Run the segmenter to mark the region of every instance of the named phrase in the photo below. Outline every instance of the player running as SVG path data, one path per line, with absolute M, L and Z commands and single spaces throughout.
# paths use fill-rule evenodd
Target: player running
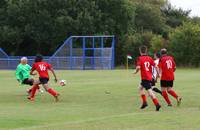
M 35 61 L 35 63 L 34 63 L 32 68 L 30 74 L 33 75 L 33 72 L 36 71 L 39 73 L 39 80 L 35 81 L 34 84 L 37 85 L 42 84 L 45 90 L 49 93 L 55 98 L 55 99 L 57 103 L 58 99 L 59 93 L 58 93 L 51 88 L 50 89 L 48 85 L 49 77 L 48 71 L 49 69 L 52 73 L 54 77 L 56 82 L 57 82 L 57 78 L 55 73 L 52 67 L 49 63 L 45 62 L 43 62 L 43 57 L 41 56 L 36 56 Z M 34 100 L 34 99 L 37 88 L 38 87 L 34 87 L 32 90 L 31 95 L 31 96 L 27 98 L 32 101 Z
M 31 66 L 27 64 L 28 62 L 28 61 L 27 57 L 22 57 L 20 61 L 20 63 L 17 67 L 15 75 L 17 80 L 22 84 L 24 84 L 32 86 L 34 81 L 34 80 L 35 79 L 31 78 L 30 77 Z M 27 90 L 27 93 L 30 94 L 32 90 L 32 88 L 31 88 Z M 39 88 L 37 84 L 36 86 L 38 88 Z M 41 92 L 43 91 L 41 90 L 40 90 Z
M 142 56 L 138 57 L 135 73 L 134 71 L 134 74 L 137 74 L 139 71 L 140 69 L 141 73 L 141 85 L 139 89 L 141 97 L 143 102 L 141 108 L 142 109 L 146 108 L 148 106 L 146 96 L 144 90 L 145 89 L 146 89 L 151 98 L 153 102 L 156 107 L 156 111 L 160 111 L 159 110 L 161 107 L 151 87 L 152 77 L 152 66 L 155 66 L 155 64 L 152 58 L 148 56 L 147 55 L 147 48 L 146 46 L 142 46 L 139 48 L 140 54 Z
M 160 81 L 162 93 L 163 96 L 168 105 L 168 106 L 172 106 L 172 105 L 167 93 L 168 93 L 172 96 L 177 100 L 177 105 L 178 107 L 181 103 L 181 99 L 175 92 L 172 88 L 173 86 L 174 77 L 174 73 L 176 69 L 176 65 L 174 60 L 172 56 L 167 55 L 167 49 L 163 48 L 165 49 L 161 49 L 161 55 L 162 57 L 160 59 L 159 64 L 158 66 L 162 74 L 161 75 L 161 81 Z
M 152 90 L 155 92 L 160 93 L 158 94 L 162 95 L 161 89 L 160 91 L 156 86 L 156 84 L 158 76 L 158 71 L 155 69 L 158 67 L 160 56 L 161 58 L 160 52 L 159 54 L 158 52 L 154 54 L 154 58 L 155 60 L 154 61 L 155 65 L 152 70 L 152 85 L 151 83 L 152 87 Z

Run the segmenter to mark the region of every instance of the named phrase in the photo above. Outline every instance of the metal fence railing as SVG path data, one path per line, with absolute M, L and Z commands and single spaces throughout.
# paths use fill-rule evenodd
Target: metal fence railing
M 113 69 L 114 67 L 114 55 L 115 37 L 113 36 L 70 36 L 64 43 L 52 56 L 46 56 L 44 57 L 44 61 L 46 61 L 52 64 L 55 69 L 83 70 L 107 69 Z M 16 66 L 19 64 L 21 56 L 8 56 L 0 47 L 0 69 L 16 69 Z M 27 56 L 30 65 L 32 65 L 34 61 L 35 57 L 36 56 Z

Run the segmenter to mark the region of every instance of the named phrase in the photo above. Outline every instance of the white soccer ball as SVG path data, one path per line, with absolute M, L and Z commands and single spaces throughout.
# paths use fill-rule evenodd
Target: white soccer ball
M 66 80 L 60 80 L 60 83 L 59 81 L 60 86 L 65 86 L 66 84 Z

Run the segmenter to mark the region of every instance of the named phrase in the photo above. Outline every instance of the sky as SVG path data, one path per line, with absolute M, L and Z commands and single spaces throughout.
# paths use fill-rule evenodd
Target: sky
M 200 0 L 169 0 L 172 5 L 178 8 L 180 7 L 184 9 L 185 10 L 192 10 L 190 16 L 199 16 L 200 18 Z

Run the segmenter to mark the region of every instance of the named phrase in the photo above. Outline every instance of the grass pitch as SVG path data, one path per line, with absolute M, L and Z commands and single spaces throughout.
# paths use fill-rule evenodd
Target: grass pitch
M 47 93 L 42 94 L 38 93 L 34 102 L 29 102 L 26 98 L 26 90 L 29 86 L 20 86 L 14 78 L 14 71 L 0 71 L 0 130 L 200 130 L 200 69 L 178 69 L 176 73 L 175 91 L 183 97 L 183 101 L 181 107 L 177 108 L 175 100 L 172 100 L 174 105 L 172 108 L 167 107 L 166 104 L 161 96 L 157 94 L 162 107 L 160 112 L 155 112 L 155 109 L 150 99 L 148 97 L 149 107 L 145 110 L 140 110 L 140 101 L 137 88 L 140 80 L 139 75 L 133 76 L 131 71 L 122 70 L 106 71 L 57 71 L 59 79 L 67 79 L 67 86 L 62 87 L 58 87 L 58 85 L 52 81 L 50 82 L 50 86 L 55 89 L 61 94 L 59 103 L 55 103 L 53 98 Z

